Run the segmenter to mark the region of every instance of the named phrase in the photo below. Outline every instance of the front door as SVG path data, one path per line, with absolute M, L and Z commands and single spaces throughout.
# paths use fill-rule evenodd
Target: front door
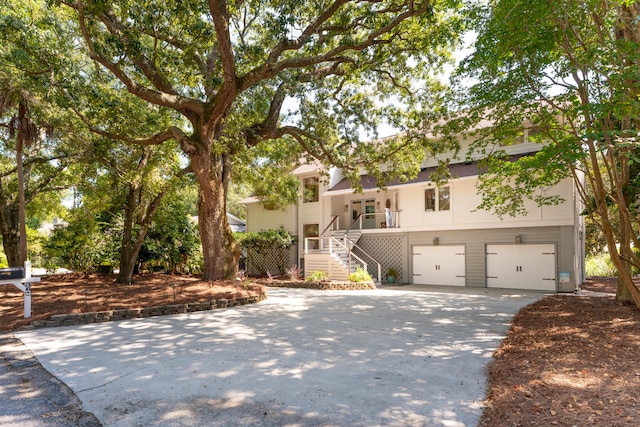
M 355 221 L 362 213 L 361 224 L 362 229 L 371 229 L 376 228 L 375 201 L 374 199 L 367 199 L 365 200 L 358 200 L 352 201 L 352 221 Z

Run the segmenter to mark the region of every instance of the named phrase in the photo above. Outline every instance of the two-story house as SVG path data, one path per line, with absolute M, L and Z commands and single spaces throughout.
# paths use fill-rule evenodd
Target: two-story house
M 314 270 L 326 271 L 332 279 L 343 280 L 357 267 L 366 268 L 375 281 L 383 281 L 386 270 L 392 267 L 400 272 L 398 282 L 417 284 L 542 290 L 553 292 L 572 292 L 584 279 L 584 224 L 580 213 L 583 209 L 572 179 L 566 179 L 553 188 L 545 190 L 547 194 L 559 194 L 565 201 L 559 205 L 538 207 L 533 201 L 528 206 L 528 215 L 500 219 L 490 212 L 476 209 L 481 201 L 477 192 L 478 164 L 460 159 L 449 164 L 454 178 L 438 188 L 429 178 L 436 165 L 433 159 L 424 162 L 417 178 L 405 183 L 390 183 L 382 191 L 373 178 L 367 175 L 360 176 L 363 192 L 357 194 L 338 168 L 328 171 L 329 179 L 323 179 L 317 165 L 302 165 L 292 172 L 300 182 L 299 201 L 285 211 L 267 210 L 255 199 L 247 200 L 247 231 L 257 231 L 282 227 L 300 239 L 291 263 L 304 267 L 305 275 Z M 526 155 L 540 149 L 540 145 L 527 138 L 534 128 L 528 128 L 518 143 L 504 148 L 512 156 Z

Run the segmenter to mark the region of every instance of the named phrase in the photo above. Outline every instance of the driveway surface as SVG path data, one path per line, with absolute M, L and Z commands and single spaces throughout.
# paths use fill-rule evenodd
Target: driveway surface
M 405 286 L 366 291 L 318 291 L 303 289 L 269 289 L 269 298 L 261 303 L 228 309 L 70 327 L 35 330 L 15 333 L 50 373 L 68 385 L 82 402 L 85 410 L 92 413 L 106 426 L 229 426 L 234 425 L 285 426 L 475 426 L 481 414 L 486 388 L 486 366 L 518 309 L 540 298 L 542 293 Z

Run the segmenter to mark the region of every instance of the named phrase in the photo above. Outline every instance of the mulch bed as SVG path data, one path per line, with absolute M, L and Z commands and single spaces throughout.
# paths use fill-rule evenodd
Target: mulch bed
M 485 426 L 605 426 L 640 426 L 640 312 L 635 305 L 617 302 L 611 294 L 603 296 L 583 296 L 558 294 L 547 297 L 522 309 L 515 317 L 507 337 L 496 352 L 489 368 L 489 389 L 486 407 L 480 425 Z M 616 293 L 617 279 L 595 278 L 587 281 L 580 289 L 596 292 Z
M 133 283 L 129 285 L 115 283 L 115 275 L 77 274 L 43 276 L 41 282 L 32 283 L 32 318 L 24 319 L 23 293 L 12 285 L 0 285 L 0 332 L 15 330 L 34 321 L 50 319 L 54 315 L 96 312 L 110 310 L 130 309 L 202 302 L 223 298 L 232 300 L 266 293 L 264 286 L 247 281 L 219 281 L 211 282 L 203 281 L 197 276 L 180 276 L 161 274 L 148 274 L 136 276 Z

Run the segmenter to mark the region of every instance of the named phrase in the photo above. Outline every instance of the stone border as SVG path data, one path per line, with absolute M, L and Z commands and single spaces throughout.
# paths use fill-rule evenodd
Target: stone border
M 128 319 L 142 318 L 191 312 L 205 311 L 232 307 L 255 303 L 265 300 L 267 296 L 265 292 L 260 294 L 232 299 L 217 299 L 209 301 L 181 304 L 174 304 L 142 308 L 109 310 L 105 311 L 81 313 L 52 315 L 48 320 L 37 320 L 30 323 L 30 328 L 60 327 L 58 326 L 73 326 L 85 324 L 98 323 Z
M 296 288 L 304 288 L 318 290 L 375 290 L 377 286 L 372 282 L 355 282 L 323 281 L 317 282 L 295 281 L 260 280 L 254 280 L 254 282 L 266 286 L 273 287 Z

